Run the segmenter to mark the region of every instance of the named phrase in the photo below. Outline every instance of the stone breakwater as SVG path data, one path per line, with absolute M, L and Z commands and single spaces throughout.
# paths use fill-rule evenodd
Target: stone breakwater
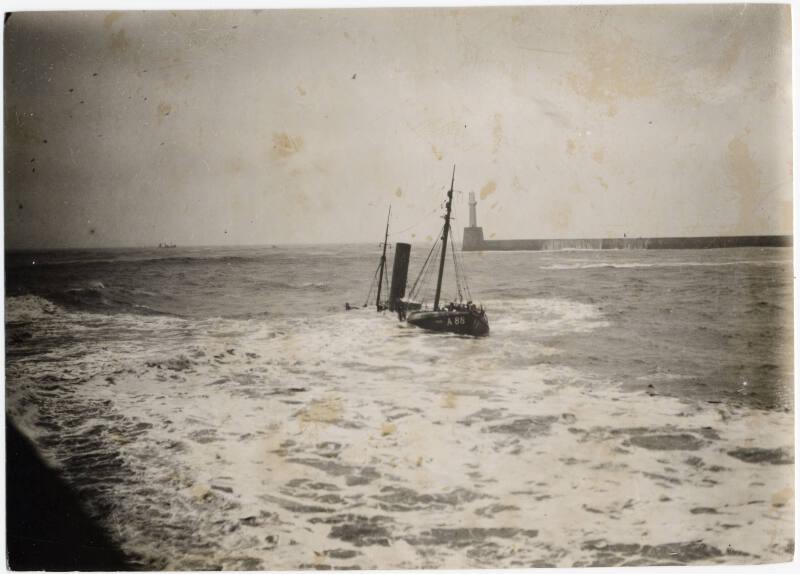
M 663 250 L 682 249 L 703 249 L 757 247 L 791 247 L 793 243 L 792 236 L 780 235 L 735 236 L 683 237 L 660 237 L 565 239 L 525 239 L 485 240 L 482 227 L 464 227 L 463 251 L 552 251 L 573 249 L 592 250 L 659 249 Z

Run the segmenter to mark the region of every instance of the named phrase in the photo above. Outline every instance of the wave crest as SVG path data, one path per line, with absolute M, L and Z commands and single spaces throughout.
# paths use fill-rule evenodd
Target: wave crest
M 22 295 L 20 296 L 13 296 L 5 298 L 5 314 L 6 322 L 22 322 L 55 315 L 63 312 L 62 308 L 45 298 L 34 295 Z

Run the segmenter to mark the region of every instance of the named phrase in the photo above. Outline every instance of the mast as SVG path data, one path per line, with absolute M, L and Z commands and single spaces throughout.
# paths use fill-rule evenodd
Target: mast
M 451 207 L 454 184 L 455 164 L 454 167 L 451 183 L 451 187 L 447 194 L 445 222 L 443 230 L 441 255 L 436 289 L 434 303 L 434 311 L 439 310 L 439 304 L 443 274 L 447 248 L 447 243 L 450 225 Z
M 380 301 L 383 278 L 386 260 L 386 251 L 388 239 L 389 220 L 391 212 L 391 206 L 390 204 L 387 220 L 383 250 L 379 267 L 380 269 L 378 282 L 376 300 L 376 307 L 379 312 L 380 310 Z

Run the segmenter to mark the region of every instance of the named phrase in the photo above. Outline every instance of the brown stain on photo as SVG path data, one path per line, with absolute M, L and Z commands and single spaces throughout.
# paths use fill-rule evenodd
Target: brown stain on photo
M 433 144 L 431 144 L 431 149 L 433 154 L 437 161 L 441 161 L 443 158 L 443 153 Z
M 521 183 L 518 177 L 519 176 L 514 176 L 513 180 L 512 181 L 512 189 L 516 192 L 520 192 L 524 193 L 528 191 Z
M 742 48 L 742 39 L 739 34 L 733 34 L 731 39 L 716 66 L 716 70 L 717 82 L 728 76 L 732 71 L 739 59 Z
M 194 498 L 198 500 L 202 500 L 211 495 L 211 491 L 209 486 L 201 483 L 197 483 L 191 487 L 190 492 Z
M 495 113 L 493 120 L 493 129 L 492 133 L 493 147 L 492 152 L 495 156 L 499 150 L 503 140 L 503 129 L 502 122 L 503 118 L 500 113 Z
M 42 117 L 33 115 L 17 109 L 16 106 L 12 106 L 7 110 L 6 133 L 6 137 L 9 142 L 15 145 L 27 145 L 46 144 L 47 140 L 42 137 L 46 127 Z
M 301 84 L 296 85 L 296 89 L 299 95 L 301 96 L 305 96 L 307 93 L 306 91 Z
M 341 419 L 344 410 L 341 399 L 337 397 L 328 398 L 311 401 L 308 406 L 297 415 L 300 421 L 306 423 L 333 423 Z
M 479 195 L 481 200 L 485 200 L 485 199 L 496 191 L 496 184 L 494 181 L 490 181 L 484 185 L 480 191 Z
M 128 49 L 129 45 L 129 41 L 124 28 L 120 28 L 117 32 L 113 32 L 111 35 L 110 46 L 112 52 L 116 54 L 120 54 L 124 52 Z
M 568 155 L 573 156 L 574 156 L 576 148 L 576 145 L 573 139 L 568 139 L 566 143 L 566 151 Z
M 739 213 L 738 220 L 732 231 L 736 233 L 748 233 L 754 227 L 763 223 L 763 213 L 759 213 L 762 196 L 759 192 L 761 181 L 761 173 L 758 165 L 752 156 L 747 140 L 750 133 L 750 129 L 746 129 L 730 140 L 727 150 L 727 172 L 732 189 L 736 193 L 739 206 Z
M 443 408 L 452 409 L 457 406 L 458 398 L 456 394 L 450 391 L 443 396 L 442 405 Z
M 297 190 L 292 193 L 292 197 L 293 203 L 292 208 L 296 210 L 304 211 L 308 209 L 310 205 L 310 199 L 308 195 L 305 191 L 301 190 Z
M 157 107 L 157 121 L 159 126 L 165 118 L 171 114 L 172 108 L 171 104 L 164 102 L 160 102 Z
M 298 136 L 291 136 L 287 133 L 283 132 L 273 133 L 273 143 L 272 150 L 274 158 L 283 159 L 288 158 L 302 151 L 304 144 L 302 137 Z
M 780 507 L 785 505 L 794 498 L 794 491 L 793 487 L 789 486 L 778 491 L 774 493 L 771 499 L 771 505 L 774 507 Z
M 568 191 L 572 194 L 579 195 L 583 194 L 583 189 L 579 183 L 573 183 L 569 186 Z
M 598 148 L 593 152 L 592 157 L 592 159 L 597 163 L 603 163 L 605 156 L 604 150 L 602 148 Z
M 241 157 L 235 156 L 227 160 L 225 164 L 225 170 L 230 173 L 237 173 L 242 172 L 245 166 L 245 163 Z
M 556 231 L 562 232 L 568 230 L 572 215 L 572 209 L 570 203 L 562 203 L 554 207 L 551 211 L 551 216 L 550 218 Z
M 793 205 L 791 200 L 785 200 L 781 202 L 782 208 L 780 218 L 780 224 L 783 229 L 791 230 L 793 227 Z
M 110 29 L 113 25 L 116 20 L 123 16 L 123 13 L 119 11 L 114 11 L 109 13 L 104 17 L 103 21 L 103 25 L 106 29 Z
M 402 189 L 399 187 L 398 186 L 394 193 L 397 198 L 401 198 L 403 195 Z
M 634 43 L 630 37 L 617 34 L 612 37 L 597 34 L 586 38 L 583 47 L 582 57 L 583 71 L 578 73 L 572 72 L 567 75 L 567 82 L 576 94 L 592 102 L 607 105 L 607 115 L 616 116 L 618 100 L 638 99 L 657 95 L 663 86 L 661 67 L 641 56 Z

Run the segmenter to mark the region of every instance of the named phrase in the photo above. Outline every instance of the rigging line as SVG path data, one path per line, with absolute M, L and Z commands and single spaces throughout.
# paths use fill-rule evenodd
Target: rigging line
M 425 276 L 423 279 L 423 287 L 427 287 L 429 289 L 432 283 L 435 272 L 437 267 L 436 262 L 437 259 L 435 255 L 439 251 L 441 243 L 441 236 L 439 235 L 434 245 L 431 258 L 430 258 L 425 270 Z
M 454 243 L 454 233 L 449 233 L 449 239 L 452 255 L 454 270 L 454 275 L 456 291 L 456 296 L 450 300 L 455 300 L 457 296 L 460 302 L 463 298 L 458 263 L 455 253 Z M 457 203 L 452 201 L 451 205 L 452 209 L 450 215 L 451 227 L 453 227 L 456 220 L 456 214 L 457 206 L 452 204 Z M 444 250 L 446 250 L 448 246 L 444 244 Z
M 460 254 L 456 251 L 455 244 L 451 236 L 451 246 L 457 277 L 460 281 L 459 290 L 462 285 L 467 296 L 467 300 L 471 302 L 472 298 L 471 291 L 469 287 L 464 264 L 463 259 L 463 253 Z M 461 295 L 460 290 L 458 295 Z
M 437 207 L 433 209 L 421 219 L 412 225 L 403 229 L 399 230 L 389 233 L 389 238 L 394 236 L 408 231 L 430 220 L 432 218 L 429 216 L 436 214 L 438 211 Z
M 415 292 L 420 280 L 425 272 L 431 257 L 435 249 L 438 244 L 440 239 L 437 236 L 437 239 L 434 243 L 426 258 L 416 279 L 410 293 L 413 295 Z
M 432 271 L 435 266 L 429 263 L 424 269 L 421 274 L 419 280 L 419 284 L 416 288 L 414 292 L 414 297 L 423 296 L 430 291 L 430 286 L 432 278 Z M 433 262 L 433 259 L 429 260 Z
M 376 278 L 378 274 L 378 272 L 380 268 L 380 263 L 379 263 L 374 273 L 366 299 L 364 306 L 368 305 L 371 298 L 372 292 L 375 286 L 376 282 Z
M 434 282 L 434 271 L 435 265 L 430 264 L 426 267 L 425 274 L 422 278 L 421 284 L 418 290 L 417 295 L 421 297 L 425 302 L 432 291 L 432 286 Z M 434 262 L 433 258 L 431 261 Z
M 437 275 L 436 270 L 437 267 L 434 262 L 435 258 L 431 260 L 431 263 L 426 270 L 426 274 L 423 280 L 423 285 L 421 291 L 423 295 L 427 294 L 428 298 L 435 289 L 434 284 L 436 283 L 436 279 Z
M 459 283 L 458 287 L 459 289 L 459 296 L 463 297 L 462 287 L 465 287 L 464 282 L 464 278 L 463 267 L 456 251 L 455 244 L 451 237 L 451 251 L 453 256 L 454 264 Z
M 459 301 L 463 301 L 463 296 L 461 287 L 461 283 L 459 275 L 459 268 L 456 256 L 454 244 L 451 235 L 450 239 L 450 243 L 455 273 L 455 280 L 457 293 Z
M 364 307 L 368 306 L 370 301 L 371 300 L 373 291 L 375 284 L 374 277 L 372 281 L 364 303 Z
M 471 295 L 464 266 L 463 262 L 463 258 L 459 256 L 455 249 L 455 245 L 453 245 L 454 257 L 458 259 L 461 279 L 461 283 L 464 293 L 468 302 L 471 300 Z
M 388 268 L 387 271 L 384 275 L 385 287 L 385 292 L 387 295 L 387 297 L 390 293 L 389 278 Z
M 455 243 L 453 235 L 452 233 L 450 236 L 450 243 L 456 278 L 456 286 L 459 298 L 459 299 L 463 301 L 463 293 L 466 292 L 469 296 L 469 294 L 466 284 L 466 279 L 463 267 L 463 261 L 459 258 L 455 248 Z M 454 222 L 458 222 L 457 211 L 457 206 L 454 206 L 454 209 L 451 218 Z M 463 200 L 464 193 L 459 192 L 459 196 Z
M 464 255 L 462 250 L 458 255 L 460 263 L 462 276 L 467 296 L 468 296 L 468 300 L 472 300 L 472 296 L 466 271 L 466 268 L 464 264 Z
M 364 303 L 363 306 L 366 307 L 368 306 L 370 300 L 371 300 L 373 288 L 374 283 L 372 283 L 369 290 Z
M 467 278 L 466 274 L 463 269 L 463 255 L 462 257 L 462 275 L 464 286 L 468 301 L 472 301 L 473 299 Z
M 468 301 L 472 301 L 473 299 L 465 271 L 463 269 L 463 255 L 462 258 L 462 278 L 464 285 L 465 291 L 467 298 Z
M 465 268 L 463 263 L 464 259 L 463 253 L 461 253 L 460 256 L 462 271 L 463 280 L 468 301 L 472 301 L 473 297 L 471 293 L 471 288 L 470 288 L 466 273 Z

